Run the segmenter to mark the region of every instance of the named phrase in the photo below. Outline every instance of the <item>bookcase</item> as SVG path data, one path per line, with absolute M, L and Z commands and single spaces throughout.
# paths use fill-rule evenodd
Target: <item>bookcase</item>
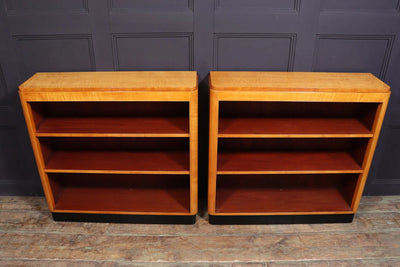
M 210 110 L 208 208 L 211 224 L 309 223 L 351 222 L 357 210 L 368 174 L 390 94 L 390 87 L 371 74 L 363 73 L 239 72 L 210 72 Z
M 197 76 L 195 72 L 71 72 L 69 73 L 37 73 L 21 85 L 19 91 L 25 118 L 48 206 L 55 220 L 80 221 L 194 224 L 197 211 L 197 179 L 198 105 Z

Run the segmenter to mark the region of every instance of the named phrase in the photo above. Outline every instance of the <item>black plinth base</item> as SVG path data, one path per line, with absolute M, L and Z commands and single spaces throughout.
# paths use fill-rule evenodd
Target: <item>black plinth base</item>
M 63 213 L 53 212 L 52 215 L 54 220 L 57 221 L 85 222 L 117 223 L 125 223 L 148 224 L 194 224 L 196 220 L 196 215 L 136 215 L 114 214 L 100 214 L 78 213 Z
M 260 224 L 305 224 L 328 223 L 351 223 L 353 220 L 354 214 L 329 214 L 327 215 L 279 215 L 257 216 L 233 216 L 213 215 L 209 215 L 209 224 L 230 225 Z

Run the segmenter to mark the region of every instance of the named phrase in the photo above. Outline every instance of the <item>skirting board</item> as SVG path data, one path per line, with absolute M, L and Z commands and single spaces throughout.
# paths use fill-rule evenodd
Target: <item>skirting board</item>
M 114 214 L 100 214 L 78 213 L 63 213 L 53 212 L 52 215 L 54 220 L 57 221 L 85 222 L 117 223 L 125 223 L 148 224 L 194 224 L 196 221 L 196 215 L 184 215 L 180 216 L 176 215 L 136 215 Z
M 209 215 L 209 220 L 210 224 L 229 225 L 261 224 L 305 224 L 328 223 L 352 223 L 355 214 L 328 214 L 326 215 L 279 215 L 257 216 L 233 216 L 213 215 Z

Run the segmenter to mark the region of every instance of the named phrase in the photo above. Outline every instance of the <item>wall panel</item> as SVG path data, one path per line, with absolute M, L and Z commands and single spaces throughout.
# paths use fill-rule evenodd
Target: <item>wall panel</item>
M 3 69 L 0 73 L 0 135 L 2 139 L 0 157 L 0 194 L 24 193 L 41 194 L 40 185 L 19 103 L 17 92 L 17 86 L 36 71 L 186 70 L 196 70 L 199 74 L 199 152 L 199 171 L 200 195 L 204 196 L 207 189 L 208 119 L 208 73 L 212 70 L 316 71 L 372 72 L 392 86 L 392 95 L 376 154 L 371 169 L 366 194 L 400 193 L 400 185 L 397 179 L 399 172 L 395 162 L 400 156 L 398 129 L 400 113 L 400 44 L 400 0 L 195 0 L 0 0 L 0 65 Z M 11 163 L 9 159 L 19 159 Z
M 193 70 L 193 37 L 191 33 L 160 33 L 156 34 L 114 34 L 113 37 L 115 70 Z
M 215 9 L 253 9 L 262 9 L 263 11 L 270 10 L 282 11 L 283 10 L 294 11 L 298 11 L 300 6 L 300 0 L 215 0 Z
M 133 1 L 129 0 L 110 0 L 110 8 L 113 9 L 153 9 L 151 10 L 157 9 L 161 9 L 165 11 L 168 10 L 187 10 L 185 9 L 193 10 L 193 0 L 137 0 Z
M 400 6 L 400 0 L 375 0 L 371 1 L 359 0 L 334 0 L 336 1 L 328 0 L 321 0 L 321 10 L 326 11 L 368 11 L 372 12 L 389 11 L 398 11 Z
M 32 74 L 32 73 L 40 71 L 88 71 L 95 70 L 95 61 L 93 52 L 93 48 L 91 36 L 87 35 L 57 35 L 35 36 L 25 35 L 23 36 L 15 36 L 18 51 L 23 59 L 28 72 Z
M 5 0 L 5 5 L 7 14 L 12 15 L 25 15 L 39 13 L 88 13 L 88 0 Z
M 214 41 L 214 70 L 270 70 L 289 71 L 293 70 L 294 51 L 296 39 L 296 34 L 216 34 Z
M 314 71 L 349 72 L 370 72 L 384 80 L 385 77 L 393 45 L 393 36 L 379 36 L 343 35 L 318 35 L 314 63 Z

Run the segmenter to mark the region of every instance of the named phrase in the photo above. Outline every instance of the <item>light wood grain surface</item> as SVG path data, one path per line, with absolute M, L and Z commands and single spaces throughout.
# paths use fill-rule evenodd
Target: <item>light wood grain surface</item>
M 69 73 L 38 73 L 21 85 L 19 93 L 37 164 L 50 211 L 121 214 L 193 215 L 197 214 L 197 192 L 198 188 L 197 175 L 197 116 L 197 72 L 71 72 Z M 165 189 L 162 180 L 151 190 L 129 187 L 131 183 L 126 182 L 117 186 L 112 186 L 113 180 L 102 182 L 103 189 L 98 187 L 99 181 L 93 182 L 84 189 L 75 181 L 83 174 L 117 174 L 123 176 L 134 174 L 156 174 L 167 179 L 166 175 L 171 174 L 190 175 L 190 181 L 183 190 L 178 186 Z M 58 173 L 69 174 L 68 179 L 61 182 L 53 177 Z M 133 144 L 131 137 L 142 139 L 136 144 L 142 144 L 127 151 L 129 144 Z M 57 152 L 56 144 L 67 145 Z M 187 145 L 177 147 L 173 146 L 179 138 L 179 143 Z M 69 150 L 72 143 L 78 146 L 75 150 Z M 99 147 L 106 143 L 111 144 L 103 150 Z M 83 144 L 96 144 L 88 147 Z M 169 140 L 164 137 L 174 137 Z M 158 142 L 156 146 L 151 142 Z
M 144 90 L 167 91 L 194 91 L 197 87 L 197 72 L 149 72 L 144 71 L 142 72 L 70 72 L 48 73 L 37 73 L 19 87 L 21 91 L 57 91 L 61 90 L 66 91 L 73 91 L 78 89 L 81 91 L 113 91 L 111 90 L 120 91 Z
M 226 90 L 231 91 L 258 91 L 262 90 L 277 91 L 304 91 L 327 92 L 339 92 L 378 93 L 387 92 L 391 89 L 388 85 L 381 81 L 370 73 L 330 73 L 308 72 L 233 72 L 215 71 L 210 74 L 211 89 L 222 91 Z
M 325 214 L 332 213 L 356 212 L 362 194 L 390 95 L 390 87 L 370 73 L 267 72 L 210 72 L 209 178 L 208 189 L 208 212 L 213 215 L 224 213 L 231 215 L 257 215 L 284 212 L 307 212 L 324 213 L 323 209 L 313 204 L 322 202 L 308 196 L 326 196 L 317 189 L 313 188 L 311 193 L 302 193 L 303 199 L 298 203 L 303 203 L 303 207 L 287 208 L 286 193 L 282 195 L 280 191 L 288 186 L 263 189 L 258 198 L 254 192 L 259 187 L 253 186 L 249 192 L 240 188 L 231 189 L 229 183 L 223 185 L 219 183 L 223 175 L 234 174 L 238 175 L 253 174 L 284 174 L 361 173 L 355 186 L 349 185 L 345 194 L 345 205 L 340 207 L 325 205 Z M 337 151 L 329 151 L 328 143 L 319 143 L 315 140 L 315 145 L 308 143 L 310 147 L 298 147 L 292 142 L 303 143 L 308 138 L 320 138 L 337 144 Z M 359 138 L 352 148 L 338 147 L 341 141 L 335 137 L 345 138 L 354 141 Z M 339 113 L 345 105 L 351 105 L 354 109 L 363 106 L 358 112 Z M 270 138 L 279 138 L 285 141 L 273 141 L 283 147 L 263 145 Z M 282 207 L 267 209 L 269 202 L 283 202 Z M 328 104 L 311 111 L 315 102 Z M 226 206 L 216 203 L 221 194 Z M 265 200 L 264 195 L 274 196 L 276 192 L 276 198 Z M 339 203 L 341 200 L 332 195 L 331 201 Z M 251 143 L 255 137 L 262 141 Z M 337 193 L 335 185 L 331 192 Z M 374 106 L 369 102 L 380 103 Z M 289 192 L 287 199 L 291 199 Z

